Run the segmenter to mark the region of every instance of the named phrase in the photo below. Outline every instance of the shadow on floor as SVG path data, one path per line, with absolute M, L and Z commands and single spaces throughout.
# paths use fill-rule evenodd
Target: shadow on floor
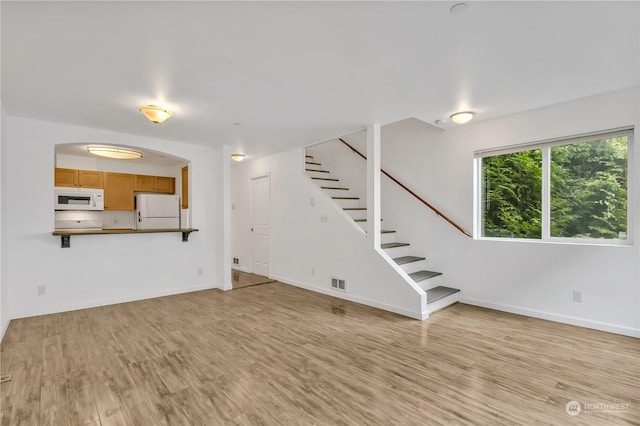
M 245 272 L 233 269 L 232 270 L 232 288 L 235 289 L 243 288 L 258 285 L 276 282 L 276 281 L 264 276 Z

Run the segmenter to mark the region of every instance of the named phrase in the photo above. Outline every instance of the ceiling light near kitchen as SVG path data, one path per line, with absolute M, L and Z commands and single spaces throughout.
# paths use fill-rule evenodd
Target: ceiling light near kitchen
M 245 155 L 243 154 L 232 154 L 231 157 L 231 159 L 238 162 L 242 161 L 245 157 Z
M 162 123 L 171 118 L 172 114 L 171 112 L 161 107 L 153 105 L 148 105 L 146 106 L 142 106 L 138 109 L 151 121 L 157 124 Z
M 119 147 L 90 146 L 86 147 L 89 153 L 103 157 L 114 159 L 128 160 L 131 159 L 140 159 L 143 155 L 141 152 Z
M 455 123 L 456 124 L 464 124 L 468 122 L 474 117 L 474 113 L 472 112 L 466 111 L 464 112 L 458 112 L 450 116 L 451 121 Z

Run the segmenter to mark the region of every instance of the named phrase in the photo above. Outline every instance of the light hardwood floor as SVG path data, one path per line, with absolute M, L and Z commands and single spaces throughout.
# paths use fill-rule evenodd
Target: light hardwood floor
M 12 381 L 1 385 L 1 426 L 18 425 L 428 425 L 437 424 L 512 425 L 526 424 L 585 425 L 640 424 L 640 340 L 458 304 L 437 313 L 422 322 L 278 283 L 273 283 L 227 292 L 213 290 L 12 321 L 1 346 L 2 372 L 12 374 Z M 629 404 L 611 412 L 583 411 L 576 416 L 569 416 L 564 409 L 571 399 L 582 403 Z

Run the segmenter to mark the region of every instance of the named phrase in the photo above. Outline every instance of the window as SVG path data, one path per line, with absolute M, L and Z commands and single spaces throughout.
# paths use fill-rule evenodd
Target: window
M 628 148 L 633 136 L 632 128 L 517 147 L 507 150 L 495 150 L 476 153 L 479 197 L 478 234 L 482 237 L 532 239 L 558 241 L 567 240 L 594 241 L 611 240 L 625 241 L 627 237 L 627 210 Z

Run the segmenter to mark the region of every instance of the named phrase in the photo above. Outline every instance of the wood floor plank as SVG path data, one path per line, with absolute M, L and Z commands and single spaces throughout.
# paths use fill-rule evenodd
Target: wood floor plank
M 311 425 L 479 425 L 548 425 L 640 425 L 640 340 L 456 303 L 422 322 L 278 283 L 269 283 L 227 292 L 211 290 L 12 321 L 0 348 L 2 370 L 14 378 L 0 387 L 1 425 Z M 573 399 L 587 405 L 576 417 L 567 415 L 566 404 Z M 603 410 L 592 404 L 628 404 L 625 409 Z

